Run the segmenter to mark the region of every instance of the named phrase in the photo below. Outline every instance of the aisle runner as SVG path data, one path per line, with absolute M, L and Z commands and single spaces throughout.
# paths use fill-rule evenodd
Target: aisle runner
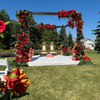
M 59 55 L 55 55 L 55 56 L 51 58 L 48 58 L 45 56 L 36 55 L 32 57 L 32 62 L 28 62 L 28 66 L 38 66 L 51 65 L 76 65 L 80 62 L 78 61 L 72 61 L 72 56 L 67 56 Z

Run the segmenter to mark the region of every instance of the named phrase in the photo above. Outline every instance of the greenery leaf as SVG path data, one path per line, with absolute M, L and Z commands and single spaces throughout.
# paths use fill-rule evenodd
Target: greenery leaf
M 7 25 L 11 22 L 9 21 L 4 23 L 6 24 Z
M 0 33 L 0 35 L 3 39 L 4 38 L 3 33 Z
M 11 73 L 9 77 L 10 79 L 18 77 L 13 73 Z

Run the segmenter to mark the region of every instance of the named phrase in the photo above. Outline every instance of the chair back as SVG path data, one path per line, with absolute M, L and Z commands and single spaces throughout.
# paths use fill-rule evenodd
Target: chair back
M 40 51 L 44 52 L 47 51 L 46 48 L 47 47 L 45 42 L 43 42 L 41 46 L 42 50 Z
M 6 58 L 4 59 L 0 59 L 0 68 L 2 66 L 6 66 L 6 69 L 4 71 L 0 71 L 0 76 L 1 80 L 3 80 L 4 82 L 3 76 L 8 72 L 6 71 L 10 71 L 8 59 Z

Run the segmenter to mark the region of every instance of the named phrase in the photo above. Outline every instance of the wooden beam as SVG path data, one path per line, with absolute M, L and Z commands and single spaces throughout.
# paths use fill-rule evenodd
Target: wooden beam
M 36 25 L 28 25 L 29 29 L 31 27 L 39 27 Z M 56 28 L 60 28 L 64 26 L 56 26 Z
M 33 15 L 56 15 L 58 13 L 56 12 L 32 12 Z

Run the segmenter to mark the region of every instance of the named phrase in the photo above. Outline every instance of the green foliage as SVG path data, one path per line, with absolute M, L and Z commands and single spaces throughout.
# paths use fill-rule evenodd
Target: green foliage
M 4 49 L 8 46 L 2 43 L 0 43 L 0 49 Z
M 59 48 L 61 46 L 59 45 L 64 45 L 64 27 L 62 27 L 60 30 L 59 35 L 58 33 L 57 44 Z M 67 36 L 68 35 L 66 35 L 65 39 Z M 66 32 L 65 30 L 65 35 L 66 33 Z M 63 26 L 65 25 L 61 25 Z
M 98 25 L 97 24 L 97 29 L 93 30 L 91 30 L 95 32 L 91 34 L 93 34 L 96 35 L 95 44 L 94 50 L 95 48 L 96 52 L 97 50 L 99 54 L 100 52 L 100 25 Z M 100 20 L 97 22 L 100 24 Z M 99 11 L 99 13 L 100 13 L 100 12 Z
M 21 67 L 27 67 L 28 65 L 28 63 L 23 61 L 20 62 L 22 63 L 19 63 L 14 60 L 12 61 L 10 61 L 9 65 L 12 67 L 16 67 L 14 68 Z
M 47 50 L 49 50 L 49 46 L 51 41 L 55 44 L 53 45 L 56 45 L 56 48 L 54 49 L 57 49 L 57 39 L 58 33 L 57 35 L 57 30 L 53 30 L 51 29 L 49 30 L 45 30 L 42 35 L 42 40 L 40 41 L 45 42 L 46 42 L 47 46 Z
M 83 59 L 80 60 L 78 65 L 84 66 L 89 65 L 97 65 L 93 63 L 92 64 L 91 60 L 81 60 Z
M 67 38 L 68 43 L 67 44 L 69 48 L 70 46 L 73 47 L 74 45 L 74 43 L 71 32 L 69 32 L 69 34 Z

